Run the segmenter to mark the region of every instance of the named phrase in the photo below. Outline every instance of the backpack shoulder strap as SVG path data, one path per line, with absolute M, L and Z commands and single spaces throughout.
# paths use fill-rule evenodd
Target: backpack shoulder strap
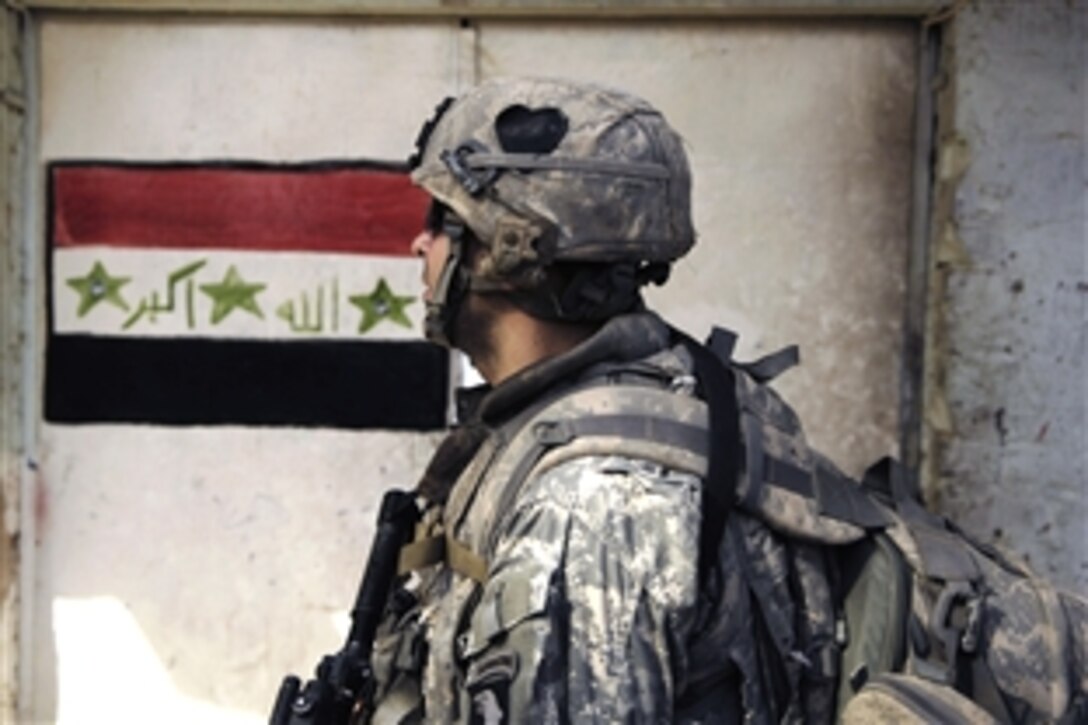
M 716 327 L 710 336 L 709 347 L 702 345 L 678 330 L 672 329 L 673 339 L 685 349 L 691 357 L 698 386 L 709 407 L 708 418 L 709 440 L 713 442 L 710 448 L 707 474 L 704 481 L 704 504 L 700 535 L 699 569 L 700 580 L 704 582 L 712 565 L 716 561 L 727 515 L 736 502 L 738 481 L 745 464 L 745 453 L 740 436 L 740 410 L 737 400 L 735 373 L 712 349 L 731 355 L 735 335 Z

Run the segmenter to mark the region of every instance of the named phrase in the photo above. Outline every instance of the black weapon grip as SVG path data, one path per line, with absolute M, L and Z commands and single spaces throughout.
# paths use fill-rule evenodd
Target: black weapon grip
M 369 660 L 373 646 L 373 640 L 397 573 L 400 550 L 412 537 L 419 514 L 414 494 L 398 490 L 388 490 L 383 497 L 371 549 L 351 614 L 352 625 L 344 646 L 337 654 L 326 656 L 318 666 L 315 679 L 309 680 L 303 688 L 298 677 L 290 675 L 283 679 L 270 720 L 270 725 L 318 725 L 348 723 L 355 702 L 370 688 Z
M 419 513 L 414 494 L 398 490 L 389 490 L 384 495 L 368 560 L 351 613 L 352 625 L 348 637 L 348 644 L 358 643 L 362 659 L 369 660 L 373 644 L 373 640 L 397 573 L 400 550 L 412 537 Z
M 270 725 L 289 725 L 291 716 L 292 705 L 298 696 L 301 686 L 301 680 L 296 675 L 289 675 L 284 677 L 277 695 L 270 719 Z

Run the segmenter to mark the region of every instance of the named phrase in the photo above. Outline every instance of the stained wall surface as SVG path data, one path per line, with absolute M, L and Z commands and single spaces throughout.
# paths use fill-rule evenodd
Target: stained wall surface
M 1086 77 L 1088 73 L 1087 4 L 1045 1 L 1029 3 L 968 3 L 952 26 L 954 121 L 943 151 L 945 182 L 954 185 L 954 202 L 937 251 L 944 278 L 932 313 L 941 326 L 936 354 L 944 403 L 931 407 L 930 423 L 935 439 L 934 481 L 940 506 L 982 539 L 1009 546 L 1026 557 L 1038 571 L 1081 593 L 1088 593 L 1088 368 L 1088 217 L 1086 213 Z
M 413 485 L 433 449 L 437 434 L 238 427 L 179 428 L 127 425 L 48 425 L 42 433 L 36 578 L 31 721 L 64 723 L 157 721 L 183 723 L 264 722 L 280 678 L 288 669 L 307 670 L 342 638 L 381 492 L 387 487 Z M 448 25 L 106 22 L 55 20 L 41 26 L 41 159 L 170 160 L 241 159 L 280 161 L 347 158 L 402 159 L 437 98 L 457 91 L 457 36 Z
M 737 357 L 750 360 L 794 343 L 800 344 L 802 364 L 779 379 L 778 386 L 798 408 L 812 442 L 855 476 L 879 457 L 895 452 L 900 340 L 909 213 L 915 65 L 913 28 L 907 23 L 651 23 L 626 26 L 486 23 L 481 29 L 480 73 L 483 78 L 536 72 L 565 76 L 609 79 L 640 94 L 663 109 L 685 138 L 694 176 L 697 247 L 677 265 L 667 286 L 649 291 L 649 301 L 675 323 L 701 339 L 715 323 L 739 333 Z
M 526 73 L 583 77 L 628 87 L 660 106 L 686 139 L 694 167 L 699 245 L 666 288 L 651 292 L 652 305 L 698 335 L 717 322 L 741 332 L 740 355 L 750 358 L 792 342 L 801 343 L 804 366 L 782 378 L 782 388 L 800 410 L 815 441 L 851 472 L 895 448 L 899 335 L 907 238 L 915 58 L 912 26 L 895 23 L 486 23 L 465 29 L 454 23 L 123 21 L 55 17 L 41 26 L 41 130 L 37 158 L 293 160 L 352 157 L 403 158 L 437 100 L 476 78 Z M 32 720 L 143 722 L 150 711 L 162 722 L 263 722 L 281 672 L 309 668 L 320 653 L 336 647 L 369 535 L 375 502 L 383 487 L 412 482 L 435 444 L 435 435 L 318 430 L 48 424 L 42 434 L 34 593 Z

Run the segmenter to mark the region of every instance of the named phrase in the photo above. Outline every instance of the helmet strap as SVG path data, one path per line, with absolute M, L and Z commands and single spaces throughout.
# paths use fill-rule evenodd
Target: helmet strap
M 466 232 L 464 223 L 453 212 L 447 211 L 444 216 L 441 230 L 449 239 L 449 252 L 430 300 L 426 303 L 425 332 L 426 338 L 438 344 L 448 347 L 452 347 L 451 334 L 454 320 L 469 284 L 470 275 L 465 262 Z

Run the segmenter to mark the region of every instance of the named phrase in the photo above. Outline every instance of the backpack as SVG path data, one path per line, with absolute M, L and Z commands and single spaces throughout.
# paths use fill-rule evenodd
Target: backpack
M 758 650 L 743 678 L 760 681 L 758 702 L 742 703 L 737 718 L 750 722 L 988 722 L 1088 722 L 1088 603 L 1056 590 L 1012 558 L 973 540 L 949 521 L 926 511 L 901 465 L 887 458 L 872 466 L 859 482 L 851 479 L 807 444 L 798 416 L 769 383 L 800 359 L 795 346 L 747 364 L 732 359 L 736 335 L 716 327 L 705 346 L 672 329 L 672 344 L 681 346 L 692 359 L 697 396 L 705 401 L 705 427 L 683 413 L 685 397 L 648 391 L 625 399 L 609 415 L 542 404 L 528 433 L 516 437 L 506 452 L 512 483 L 504 495 L 515 497 L 523 481 L 548 452 L 605 437 L 613 451 L 671 466 L 684 459 L 705 461 L 698 573 L 708 592 L 724 551 L 744 574 Z M 420 539 L 401 551 L 402 572 L 441 561 L 472 580 L 485 581 L 492 549 L 472 550 L 447 535 Z M 623 376 L 623 364 L 608 374 Z
M 811 652 L 785 651 L 772 640 L 763 647 L 776 655 L 788 689 L 780 719 L 813 719 L 813 707 L 830 707 L 829 697 L 798 703 L 807 677 L 817 683 L 835 679 L 834 719 L 852 723 L 894 719 L 923 722 L 1088 722 L 1088 669 L 1084 666 L 1088 644 L 1088 603 L 1055 589 L 1012 558 L 974 540 L 949 521 L 924 509 L 902 466 L 889 458 L 872 465 L 859 483 L 851 480 L 806 444 L 797 415 L 768 384 L 776 376 L 799 361 L 795 346 L 752 363 L 738 363 L 731 357 L 736 335 L 716 327 L 705 347 L 677 333 L 694 360 L 696 376 L 710 407 L 711 456 L 705 491 L 700 563 L 708 565 L 718 547 L 725 519 L 734 508 L 758 520 L 787 542 L 791 569 L 813 575 L 804 553 L 816 545 L 826 553 L 825 585 L 792 587 L 799 622 L 834 622 L 834 631 L 807 637 Z M 759 582 L 751 582 L 752 595 L 766 622 L 781 621 L 781 615 Z M 831 600 L 818 594 L 826 588 Z M 803 645 L 803 631 L 794 640 Z

